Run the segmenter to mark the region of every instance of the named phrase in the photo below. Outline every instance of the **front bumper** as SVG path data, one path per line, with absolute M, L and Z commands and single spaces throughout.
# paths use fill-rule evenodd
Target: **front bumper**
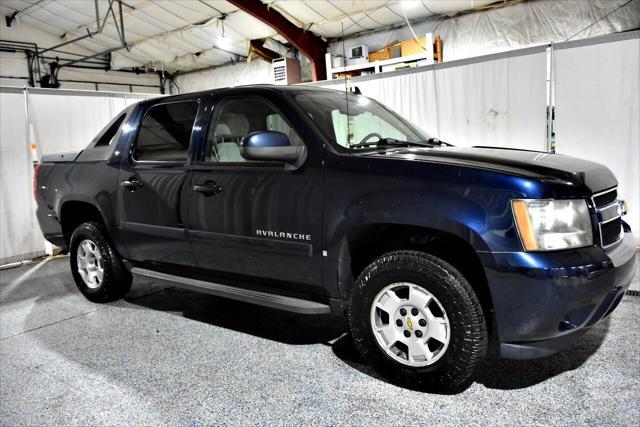
M 567 251 L 540 253 L 516 252 L 480 254 L 489 285 L 494 306 L 496 327 L 501 357 L 523 359 L 542 357 L 559 351 L 569 346 L 592 326 L 614 310 L 628 288 L 635 272 L 635 246 L 631 233 L 626 233 L 620 245 L 606 252 L 596 246 Z

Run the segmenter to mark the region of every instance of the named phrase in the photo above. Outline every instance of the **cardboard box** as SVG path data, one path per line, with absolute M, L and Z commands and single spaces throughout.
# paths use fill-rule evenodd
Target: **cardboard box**
M 369 62 L 373 62 L 381 60 L 385 60 L 390 58 L 390 52 L 388 49 L 384 48 L 377 51 L 369 53 Z
M 403 57 L 408 56 L 420 54 L 424 54 L 428 51 L 425 49 L 426 37 L 419 37 L 417 42 L 415 38 L 401 41 L 401 53 Z
M 402 54 L 401 43 L 398 43 L 390 47 L 390 57 L 393 58 L 397 58 L 403 56 Z
M 369 53 L 369 62 L 379 61 L 394 58 L 401 57 L 401 42 L 397 41 L 388 44 L 383 48 L 377 51 Z

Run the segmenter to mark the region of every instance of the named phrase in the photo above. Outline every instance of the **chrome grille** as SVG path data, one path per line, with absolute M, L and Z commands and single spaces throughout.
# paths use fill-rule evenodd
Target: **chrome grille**
M 616 243 L 621 239 L 622 227 L 621 218 L 617 218 L 607 223 L 601 224 L 600 225 L 601 241 L 603 247 L 607 247 L 612 245 Z
M 623 239 L 624 235 L 622 224 L 620 203 L 617 199 L 617 188 L 614 188 L 592 195 L 592 201 L 596 214 L 598 222 L 599 244 L 603 249 L 607 249 L 615 245 Z
M 596 207 L 604 206 L 616 200 L 617 196 L 617 189 L 614 188 L 603 193 L 599 193 L 598 195 L 593 196 L 593 201 Z

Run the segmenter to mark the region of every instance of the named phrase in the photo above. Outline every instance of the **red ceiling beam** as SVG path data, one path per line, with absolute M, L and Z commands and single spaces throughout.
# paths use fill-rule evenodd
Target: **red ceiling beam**
M 280 13 L 264 4 L 259 0 L 228 0 L 228 2 L 234 5 L 243 11 L 253 16 L 271 27 L 284 37 L 305 56 L 311 61 L 312 77 L 314 81 L 326 79 L 325 54 L 327 45 L 325 41 L 311 33 L 296 26 L 288 20 Z
M 264 60 L 270 62 L 274 59 L 280 58 L 281 56 L 280 54 L 270 49 L 266 48 L 263 44 L 263 40 L 250 40 L 250 50 L 256 54 L 259 58 Z

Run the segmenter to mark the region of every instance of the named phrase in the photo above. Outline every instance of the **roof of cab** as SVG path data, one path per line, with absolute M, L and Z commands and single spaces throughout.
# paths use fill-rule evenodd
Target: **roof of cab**
M 140 102 L 139 104 L 152 104 L 193 99 L 216 94 L 225 95 L 246 94 L 252 91 L 259 91 L 263 93 L 268 92 L 290 93 L 295 92 L 306 92 L 310 91 L 319 92 L 335 92 L 334 89 L 323 88 L 314 86 L 292 85 L 282 86 L 284 85 L 260 84 L 246 85 L 214 89 L 160 97 L 151 98 Z

